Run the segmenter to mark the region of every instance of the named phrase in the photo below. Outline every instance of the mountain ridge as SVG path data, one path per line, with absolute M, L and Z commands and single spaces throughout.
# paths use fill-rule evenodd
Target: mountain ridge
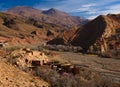
M 20 15 L 27 18 L 33 18 L 37 20 L 42 22 L 51 23 L 62 26 L 66 27 L 68 29 L 74 26 L 86 24 L 84 23 L 89 22 L 87 21 L 89 20 L 78 17 L 72 16 L 67 13 L 63 12 L 53 8 L 46 10 L 39 10 L 32 7 L 26 6 L 16 6 L 18 7 L 14 7 L 12 8 L 7 10 L 6 12 L 9 13 Z
M 7 43 L 10 45 L 12 44 L 17 45 L 21 44 L 24 45 L 37 43 L 41 44 L 39 43 L 43 43 L 40 41 L 42 40 L 44 44 L 44 41 L 47 41 L 53 38 L 54 37 L 56 37 L 58 33 L 58 31 L 61 31 L 61 27 L 59 26 L 48 23 L 44 23 L 38 22 L 34 20 L 27 20 L 24 18 L 20 16 L 11 14 L 4 13 L 0 12 L 0 42 Z
M 92 46 L 94 46 L 91 48 L 96 48 L 98 50 L 102 52 L 106 52 L 112 50 L 120 49 L 120 35 L 119 37 L 120 33 L 120 23 L 119 25 L 120 19 L 120 14 L 109 14 L 107 15 L 101 15 L 96 18 L 93 20 L 84 25 L 80 28 L 76 30 L 70 30 L 68 33 L 68 31 L 63 33 L 62 37 L 61 38 L 61 39 L 63 43 L 62 42 L 63 46 L 65 44 L 76 46 L 81 46 L 85 52 Z M 48 42 L 48 44 L 58 44 L 54 42 L 58 41 L 57 40 L 57 38 L 53 39 L 53 40 Z M 68 34 L 69 33 L 73 34 L 72 35 L 72 36 Z

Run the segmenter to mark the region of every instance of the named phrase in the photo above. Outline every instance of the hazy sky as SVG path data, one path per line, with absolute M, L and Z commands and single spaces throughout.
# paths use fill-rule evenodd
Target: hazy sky
M 87 18 L 94 18 L 99 15 L 102 14 L 114 13 L 115 14 L 120 13 L 120 0 L 0 0 L 0 10 L 2 11 L 15 6 L 30 6 L 34 7 L 38 9 L 45 9 L 54 8 L 58 9 L 62 11 L 64 11 L 71 14 L 72 15 L 79 16 Z

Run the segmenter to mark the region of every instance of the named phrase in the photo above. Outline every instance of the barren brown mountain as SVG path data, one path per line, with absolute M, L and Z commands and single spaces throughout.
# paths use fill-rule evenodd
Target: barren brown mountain
M 49 40 L 54 37 L 57 36 L 58 33 L 56 32 L 60 32 L 58 31 L 63 29 L 59 26 L 53 24 L 47 23 L 43 23 L 35 21 L 37 20 L 31 19 L 27 20 L 24 18 L 18 15 L 16 15 L 4 13 L 1 12 L 0 15 L 0 42 L 8 43 L 10 42 L 12 44 L 16 44 L 16 45 L 20 43 L 21 44 L 32 44 L 41 42 L 41 40 Z
M 70 16 L 70 15 L 66 13 L 53 8 L 49 9 L 50 10 L 46 10 L 44 11 L 35 9 L 31 7 L 23 6 L 18 6 L 7 10 L 6 12 L 14 14 L 20 15 L 27 18 L 32 18 L 40 21 L 43 22 L 56 24 L 62 26 L 67 29 L 71 28 L 73 26 L 81 25 L 87 22 L 88 20 L 78 17 Z
M 120 40 L 120 36 L 119 38 L 120 32 L 119 33 L 120 29 L 120 25 L 119 23 L 120 19 L 120 15 L 109 14 L 105 16 L 102 16 L 102 15 L 98 17 L 92 21 L 88 23 L 84 26 L 83 27 L 82 29 L 78 31 L 75 37 L 71 43 L 71 44 L 75 45 L 79 45 L 85 49 L 87 49 L 97 41 L 98 41 L 99 38 L 99 44 L 102 45 L 103 45 L 105 51 L 110 48 L 109 45 L 114 45 L 116 44 L 119 48 L 120 42 L 119 44 Z M 113 41 L 114 43 L 114 44 L 112 43 Z
M 95 45 L 98 47 L 96 48 L 103 52 L 107 51 L 111 49 L 119 49 L 120 47 L 120 23 L 119 25 L 120 19 L 120 14 L 114 15 L 116 14 L 107 14 L 109 15 L 104 16 L 106 15 L 101 15 L 99 16 L 95 19 L 89 22 L 82 27 L 76 30 L 71 30 L 68 32 L 64 32 L 62 37 L 61 39 L 63 43 L 61 44 L 66 44 L 66 43 L 70 45 L 70 44 L 76 46 L 81 46 L 84 50 L 84 51 L 88 50 L 90 46 Z M 51 44 L 54 44 L 56 39 L 53 40 L 47 43 Z M 72 35 L 72 36 L 67 34 L 70 32 Z

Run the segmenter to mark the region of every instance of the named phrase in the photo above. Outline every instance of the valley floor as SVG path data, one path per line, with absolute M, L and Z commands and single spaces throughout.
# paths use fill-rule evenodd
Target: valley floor
M 72 75 L 71 73 L 67 73 L 68 76 L 67 77 L 65 76 L 64 78 L 64 71 L 63 74 L 59 74 L 55 69 L 55 71 L 51 69 L 51 66 L 47 66 L 47 68 L 46 69 L 44 65 L 42 66 L 38 66 L 34 71 L 34 69 L 31 71 L 27 73 L 22 71 L 23 70 L 18 70 L 21 69 L 14 64 L 9 63 L 11 62 L 6 62 L 8 61 L 6 55 L 10 55 L 10 54 L 5 53 L 2 49 L 0 55 L 1 56 L 3 57 L 0 57 L 0 87 L 40 87 L 48 87 L 48 84 L 52 85 L 50 87 L 90 87 L 120 87 L 120 61 L 119 59 L 111 58 L 102 58 L 92 54 L 85 54 L 70 52 L 66 52 L 54 51 L 46 50 L 44 51 L 52 54 L 47 55 L 48 59 L 49 60 L 60 61 L 58 62 L 62 64 L 65 63 L 69 63 L 73 65 L 79 66 L 80 72 L 80 73 L 76 75 Z M 12 61 L 14 57 L 13 58 L 11 54 L 11 59 Z M 72 84 L 74 84 L 74 86 L 69 86 Z M 44 81 L 40 79 L 44 79 L 46 81 Z M 16 50 L 19 54 L 20 52 Z M 61 85 L 62 83 L 62 86 L 58 86 Z M 38 50 L 37 52 L 39 52 Z M 71 81 L 70 79 L 71 77 Z M 65 81 L 67 82 L 64 82 Z M 68 86 L 65 86 L 66 85 Z
M 102 76 L 114 81 L 120 83 L 120 61 L 119 59 L 107 58 L 103 58 L 99 57 L 96 55 L 88 54 L 84 54 L 84 55 L 80 53 L 64 52 L 57 52 L 58 55 L 51 59 L 56 60 L 63 62 L 69 62 L 76 65 L 80 66 L 81 68 L 85 67 L 84 68 L 91 70 L 91 71 L 100 73 Z

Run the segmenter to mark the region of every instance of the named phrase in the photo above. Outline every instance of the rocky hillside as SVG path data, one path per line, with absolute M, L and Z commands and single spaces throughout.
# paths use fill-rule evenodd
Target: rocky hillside
M 2 59 L 1 61 L 1 56 L 0 58 L 0 87 L 48 87 L 48 83 L 42 80 L 41 79 L 31 75 L 20 70 L 13 66 L 9 63 L 5 63 Z
M 70 16 L 70 15 L 66 13 L 53 8 L 52 8 L 48 10 L 43 11 L 41 10 L 36 9 L 31 7 L 23 6 L 18 6 L 7 10 L 6 12 L 9 13 L 20 15 L 23 17 L 36 19 L 37 20 L 42 21 L 40 22 L 51 23 L 56 24 L 63 27 L 67 29 L 71 28 L 73 26 L 80 25 L 86 23 L 88 20 L 78 17 Z
M 95 19 L 92 21 L 88 23 L 84 26 L 83 27 L 83 28 L 78 31 L 75 37 L 72 41 L 71 44 L 75 45 L 79 45 L 83 47 L 85 49 L 87 49 L 97 41 L 95 40 L 100 41 L 99 44 L 102 45 L 103 43 L 104 47 L 106 43 L 106 45 L 107 46 L 103 48 L 105 48 L 104 50 L 106 51 L 110 48 L 107 45 L 114 44 L 111 42 L 118 43 L 119 45 L 120 40 L 119 33 L 120 35 L 119 30 L 120 32 L 120 27 L 119 20 L 120 22 L 120 17 L 119 13 L 118 15 L 114 15 L 110 14 L 105 16 L 100 16 Z
M 47 23 L 42 23 L 37 21 L 33 19 L 30 19 L 28 20 L 18 15 L 16 15 L 4 13 L 1 12 L 0 15 L 0 42 L 3 42 L 12 44 L 16 44 L 16 45 L 20 43 L 20 44 L 24 45 L 25 44 L 30 44 L 39 43 L 42 39 L 43 41 L 46 40 L 46 41 L 51 39 L 57 36 L 57 35 L 60 29 L 61 30 L 63 29 L 59 26 L 53 24 Z
M 96 18 L 88 23 L 86 24 L 82 27 L 76 30 L 70 30 L 71 35 L 69 35 L 65 32 L 63 33 L 62 38 L 61 38 L 63 42 L 62 44 L 66 44 L 66 41 L 68 45 L 72 44 L 70 45 L 80 46 L 85 50 L 83 51 L 87 51 L 91 45 L 96 44 L 98 48 L 99 46 L 99 51 L 100 51 L 104 52 L 109 50 L 112 49 L 120 49 L 120 23 L 119 25 L 120 19 L 120 15 L 108 14 L 109 15 L 104 16 L 106 15 L 101 15 Z M 53 42 L 57 39 L 55 39 L 49 42 L 47 43 L 55 43 Z

